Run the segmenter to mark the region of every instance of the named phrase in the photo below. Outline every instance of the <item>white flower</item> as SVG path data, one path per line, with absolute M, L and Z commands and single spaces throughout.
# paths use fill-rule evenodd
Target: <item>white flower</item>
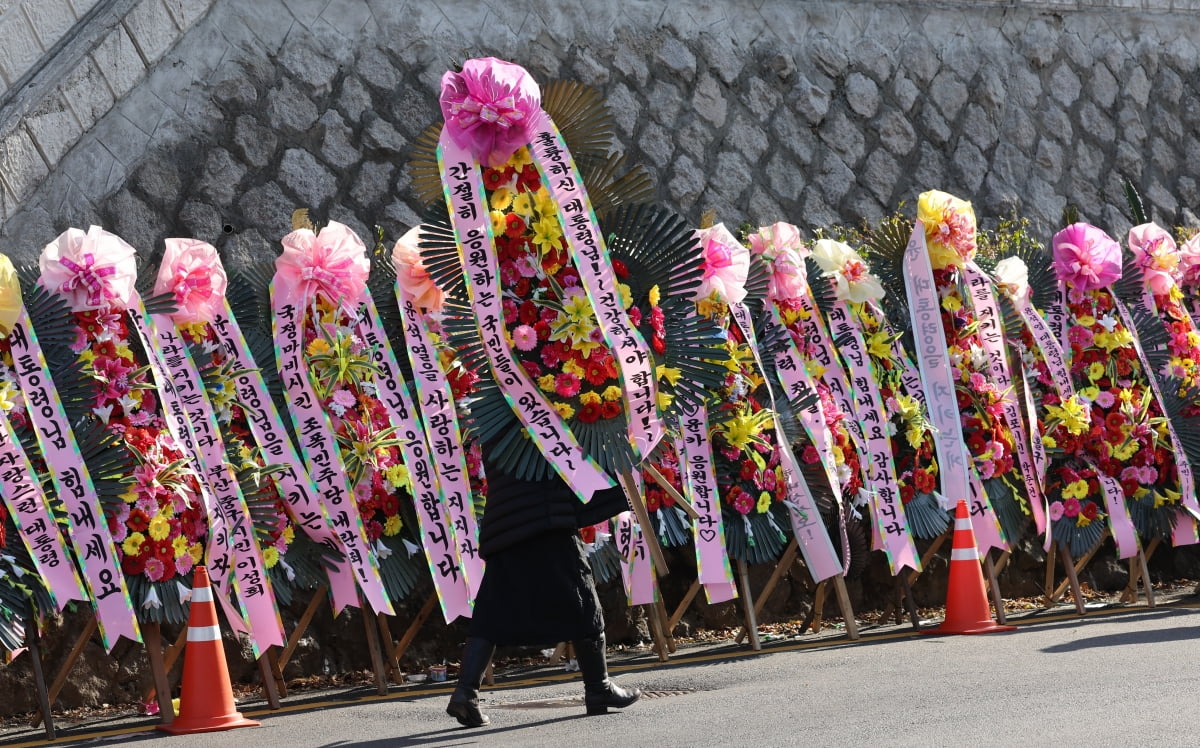
M 1008 257 L 998 263 L 994 271 L 995 280 L 1002 290 L 1009 294 L 1013 299 L 1018 300 L 1026 297 L 1028 293 L 1028 268 L 1022 259 L 1018 257 Z
M 885 295 L 885 291 L 877 277 L 871 274 L 867 265 L 858 254 L 845 243 L 824 239 L 813 243 L 812 255 L 824 272 L 834 279 L 837 299 L 858 303 L 879 300 Z

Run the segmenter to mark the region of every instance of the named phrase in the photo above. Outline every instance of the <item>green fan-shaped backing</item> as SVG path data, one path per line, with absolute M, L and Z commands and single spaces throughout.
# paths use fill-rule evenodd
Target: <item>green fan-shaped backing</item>
M 592 570 L 594 579 L 599 585 L 613 581 L 621 582 L 621 556 L 614 543 L 610 540 L 594 544 L 593 551 L 588 557 Z
M 1052 523 L 1052 537 L 1057 541 L 1063 541 L 1067 543 L 1072 554 L 1079 558 L 1088 552 L 1101 536 L 1108 523 L 1108 520 L 1092 522 L 1084 527 L 1078 527 L 1074 518 L 1064 517 Z
M 658 510 L 650 513 L 650 517 L 652 525 L 661 545 L 665 547 L 678 547 L 686 545 L 692 541 L 692 533 L 690 523 L 687 516 L 682 510 L 674 506 L 663 506 Z
M 781 556 L 788 542 L 788 537 L 784 530 L 790 523 L 786 507 L 779 503 L 774 503 L 768 511 L 771 516 L 771 520 L 764 514 L 754 513 L 744 516 L 729 508 L 723 508 L 722 514 L 724 522 L 727 554 L 731 560 L 737 560 L 755 564 L 775 561 Z M 746 530 L 746 518 L 749 518 L 750 534 Z M 775 527 L 770 523 L 773 519 Z
M 911 326 L 908 307 L 903 258 L 914 224 L 897 215 L 871 228 L 861 252 L 869 264 L 872 273 L 877 276 L 886 290 L 886 298 L 883 307 L 889 321 L 894 329 L 907 332 Z M 811 284 L 813 275 L 810 271 L 809 278 Z
M 610 154 L 602 157 L 584 156 L 577 159 L 577 164 L 587 189 L 594 210 L 599 216 L 620 205 L 652 202 L 654 198 L 654 186 L 652 176 L 640 165 L 629 165 L 624 154 Z
M 993 478 L 982 482 L 998 519 L 1005 538 L 1011 543 L 1016 543 L 1024 534 L 1029 518 L 1020 510 L 1020 500 L 1011 487 L 1004 480 Z
M 703 276 L 693 231 L 677 215 L 653 206 L 621 206 L 606 214 L 599 224 L 613 258 L 622 260 L 630 271 L 627 281 L 635 304 L 644 306 L 654 285 L 662 292 L 661 306 L 666 320 L 666 353 L 663 363 L 682 372 L 675 394 L 677 405 L 704 399 L 724 377 L 724 368 L 718 362 L 724 354 L 722 333 L 715 325 L 697 316 L 691 299 Z M 472 398 L 473 428 L 483 442 L 491 444 L 491 458 L 505 472 L 528 481 L 549 478 L 551 470 L 534 443 L 526 435 L 492 379 L 474 323 L 474 315 L 467 303 L 458 252 L 450 234 L 438 233 L 439 220 L 433 220 L 422 234 L 422 251 L 431 274 L 448 293 L 444 326 L 452 346 L 481 377 L 480 387 Z M 575 418 L 568 423 L 584 451 L 610 472 L 624 472 L 632 467 L 634 457 L 625 438 L 627 423 L 624 417 L 585 423 Z M 439 215 L 443 233 L 448 229 L 444 206 L 434 205 L 426 216 Z
M 926 540 L 932 539 L 944 533 L 950 524 L 950 516 L 948 512 L 942 509 L 933 495 L 926 493 L 919 493 L 905 507 L 905 513 L 909 528 L 915 538 Z

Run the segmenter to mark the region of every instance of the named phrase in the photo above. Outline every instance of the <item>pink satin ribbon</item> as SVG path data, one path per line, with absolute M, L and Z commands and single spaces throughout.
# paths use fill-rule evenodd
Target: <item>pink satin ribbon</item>
M 465 579 L 469 600 L 473 602 L 482 579 L 484 564 L 478 550 L 478 532 L 461 428 L 457 417 L 452 391 L 439 362 L 437 350 L 423 316 L 416 306 L 414 297 L 398 282 L 396 293 L 404 323 L 405 338 L 408 342 L 408 354 L 414 377 L 426 439 L 451 522 L 450 528 L 454 537 L 457 562 Z
M 952 501 L 966 499 L 970 504 L 972 524 L 978 549 L 986 554 L 992 547 L 1007 551 L 1008 546 L 986 494 L 973 486 L 971 475 L 973 468 L 967 455 L 945 336 L 922 222 L 917 220 L 904 255 L 904 272 L 907 279 L 906 288 L 913 330 L 918 350 L 918 364 L 929 410 L 930 420 L 935 427 L 934 442 L 938 457 L 942 491 Z
M 793 451 L 785 436 L 776 414 L 773 418 L 785 478 L 788 488 L 789 515 L 795 537 L 814 581 L 818 582 L 843 573 L 843 568 L 822 521 L 814 498 L 800 469 Z M 736 302 L 729 305 L 731 315 L 741 331 L 752 352 L 759 371 L 765 372 L 759 352 L 749 308 L 744 303 Z M 769 387 L 772 413 L 777 414 L 773 391 Z
M 676 443 L 684 480 L 684 488 L 699 516 L 693 524 L 694 543 L 699 581 L 703 585 L 710 604 L 733 599 L 737 594 L 726 548 L 724 528 L 719 498 L 719 490 L 713 467 L 707 411 L 703 405 L 683 404 L 679 420 L 680 437 Z
M 135 642 L 141 642 L 140 630 L 113 539 L 108 530 L 90 473 L 81 455 L 68 419 L 26 310 L 22 308 L 8 339 L 17 377 L 28 406 L 27 410 L 46 463 L 55 467 L 49 472 L 57 494 L 64 504 L 72 543 L 97 613 L 97 621 L 106 651 L 112 651 L 121 636 Z
M 114 275 L 116 271 L 114 267 L 110 266 L 95 268 L 95 256 L 91 253 L 87 253 L 82 256 L 82 264 L 78 264 L 66 257 L 60 257 L 58 262 L 74 274 L 70 278 L 62 283 L 58 291 L 69 293 L 77 288 L 82 287 L 86 289 L 88 304 L 95 306 L 101 303 L 106 288 L 102 278 Z

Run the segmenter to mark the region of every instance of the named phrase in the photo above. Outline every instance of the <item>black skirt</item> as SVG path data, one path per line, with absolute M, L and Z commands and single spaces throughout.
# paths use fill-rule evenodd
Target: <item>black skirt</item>
M 578 533 L 571 531 L 553 531 L 540 534 L 523 542 L 488 556 L 469 629 L 469 636 L 483 638 L 498 645 L 542 646 L 598 636 L 604 629 L 603 616 L 589 564 Z

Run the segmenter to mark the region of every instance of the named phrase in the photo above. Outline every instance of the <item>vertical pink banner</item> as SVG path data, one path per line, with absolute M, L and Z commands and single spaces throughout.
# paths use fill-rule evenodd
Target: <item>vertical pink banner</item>
M 694 407 L 684 404 L 679 419 L 680 438 L 677 446 L 686 491 L 699 517 L 694 521 L 693 529 L 699 581 L 703 586 L 710 605 L 737 597 L 737 589 L 734 583 L 726 548 L 718 485 L 713 469 L 711 446 L 708 436 L 709 423 L 704 405 Z
M 140 629 L 111 534 L 108 530 L 92 479 L 80 453 L 65 410 L 51 377 L 35 331 L 23 307 L 8 337 L 17 377 L 28 406 L 27 410 L 46 463 L 55 467 L 49 472 L 56 491 L 66 508 L 71 541 L 97 612 L 97 622 L 106 650 L 111 651 L 121 636 L 135 642 L 141 642 Z
M 992 548 L 1007 550 L 1008 546 L 986 495 L 973 491 L 970 475 L 972 467 L 966 451 L 945 335 L 922 222 L 917 220 L 904 255 L 907 296 L 918 353 L 918 363 L 931 421 L 935 427 L 934 442 L 938 457 L 942 491 L 951 501 L 968 500 L 975 537 L 980 551 L 985 553 Z
M 631 512 L 623 512 L 614 519 L 615 529 L 613 539 L 622 557 L 621 565 L 623 582 L 626 590 L 629 605 L 649 604 L 657 602 L 658 594 L 652 560 L 640 526 Z

